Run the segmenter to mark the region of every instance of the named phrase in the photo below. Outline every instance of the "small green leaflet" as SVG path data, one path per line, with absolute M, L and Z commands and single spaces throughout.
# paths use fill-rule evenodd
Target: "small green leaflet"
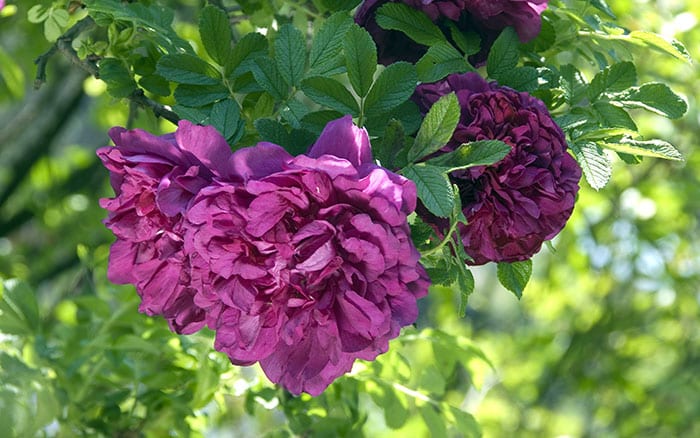
M 429 17 L 422 12 L 401 3 L 386 3 L 377 10 L 376 15 L 377 24 L 384 29 L 401 31 L 416 42 L 427 46 L 446 41 L 445 37 L 440 29 L 431 21 Z
M 503 78 L 509 77 L 515 69 L 518 62 L 519 48 L 520 43 L 516 31 L 511 27 L 506 27 L 501 33 L 494 43 L 490 50 L 487 61 L 487 70 L 488 76 L 501 82 Z
M 217 7 L 209 5 L 204 8 L 201 13 L 199 23 L 199 31 L 204 47 L 213 60 L 220 66 L 226 65 L 231 54 L 231 50 L 232 34 L 228 16 L 224 11 Z
M 672 38 L 667 38 L 651 32 L 643 31 L 632 31 L 628 36 L 633 42 L 650 47 L 673 56 L 676 58 L 688 63 L 692 63 L 692 58 L 686 47 L 680 42 Z
M 381 142 L 374 142 L 377 146 L 373 148 L 373 155 L 385 168 L 393 168 L 396 155 L 403 149 L 406 137 L 403 126 L 400 121 L 394 119 L 390 119 L 384 132 Z
M 637 85 L 637 76 L 636 69 L 633 63 L 629 62 L 621 62 L 608 67 L 604 70 L 598 73 L 593 79 L 588 90 L 588 95 L 590 99 L 594 100 L 601 94 L 607 92 L 620 92 Z
M 123 62 L 115 58 L 105 58 L 99 61 L 99 71 L 100 77 L 107 85 L 107 89 L 110 95 L 117 98 L 123 98 L 128 96 L 137 89 L 136 83 Z
M 582 74 L 573 66 L 568 64 L 560 67 L 560 86 L 564 94 L 565 99 L 569 105 L 574 105 L 580 101 L 582 97 L 585 97 L 586 93 L 587 85 L 586 81 Z
M 0 332 L 17 335 L 30 335 L 34 334 L 38 331 L 40 323 L 38 307 L 34 291 L 30 289 L 27 284 L 16 279 L 10 279 L 2 282 L 2 287 L 0 287 Z
M 580 143 L 572 143 L 570 146 L 578 162 L 582 169 L 587 182 L 593 189 L 598 190 L 605 186 L 611 177 L 612 169 L 612 165 L 609 159 L 597 144 L 590 142 L 582 142 Z
M 231 76 L 235 77 L 251 70 L 255 58 L 267 55 L 268 46 L 267 39 L 262 35 L 258 33 L 249 33 L 244 36 L 234 47 L 228 60 L 225 67 L 225 73 L 227 77 Z
M 289 143 L 289 134 L 282 123 L 272 119 L 266 118 L 263 118 L 255 120 L 254 125 L 260 136 L 263 141 L 270 142 L 283 147 Z
M 504 287 L 516 295 L 517 298 L 520 299 L 532 273 L 532 260 L 524 260 L 526 261 L 512 262 L 513 263 L 499 262 L 497 265 L 497 275 L 500 282 Z
M 169 82 L 159 75 L 155 74 L 145 75 L 140 78 L 138 82 L 139 86 L 151 93 L 161 96 L 169 96 L 171 93 L 170 85 Z
M 616 19 L 617 17 L 606 2 L 605 0 L 591 0 L 591 4 L 606 14 L 611 18 Z
M 367 31 L 355 24 L 353 24 L 347 32 L 343 45 L 345 56 L 345 63 L 349 80 L 357 95 L 362 98 L 367 95 L 373 82 L 373 78 L 377 65 L 377 56 L 375 43 L 370 35 Z
M 453 22 L 451 20 L 447 20 L 447 24 L 450 30 L 450 35 L 457 46 L 467 56 L 479 53 L 481 41 L 479 36 L 477 33 L 470 31 L 463 31 Z
M 229 91 L 223 84 L 209 85 L 199 85 L 179 84 L 175 90 L 174 97 L 179 104 L 189 107 L 200 107 L 208 105 L 225 98 L 229 96 Z
M 619 127 L 628 129 L 637 133 L 638 130 L 637 126 L 625 109 L 611 104 L 610 102 L 598 101 L 593 104 L 592 108 L 603 126 L 614 127 Z
M 415 89 L 418 80 L 414 66 L 406 62 L 397 62 L 392 64 L 382 71 L 370 90 L 365 101 L 365 115 L 370 116 L 375 116 L 390 111 L 409 99 Z
M 428 160 L 426 164 L 433 166 L 444 168 L 446 172 L 451 172 L 457 170 L 465 169 L 476 166 L 487 165 L 491 165 L 503 159 L 513 149 L 507 144 L 498 140 L 485 140 L 463 144 L 453 151 Z
M 430 47 L 424 56 L 417 62 L 416 67 L 419 80 L 423 82 L 434 82 L 443 78 L 452 73 L 461 73 L 475 70 L 471 66 L 457 50 L 451 45 L 445 42 L 440 42 Z
M 313 40 L 309 56 L 309 76 L 328 76 L 339 73 L 343 64 L 342 49 L 346 34 L 348 30 L 353 24 L 353 20 L 344 12 L 337 12 L 329 17 L 323 24 L 315 36 Z
M 646 83 L 639 87 L 634 87 L 629 89 L 624 92 L 616 94 L 613 100 L 619 102 L 624 106 L 628 108 L 642 108 L 655 113 L 672 119 L 676 119 L 682 117 L 688 109 L 687 104 L 681 97 L 673 92 L 666 84 L 658 83 Z
M 313 101 L 344 114 L 350 114 L 356 117 L 359 115 L 359 107 L 354 97 L 344 85 L 334 79 L 323 77 L 312 77 L 302 81 L 301 86 L 302 91 Z
M 657 139 L 644 141 L 640 140 L 636 140 L 629 138 L 623 138 L 618 142 L 610 142 L 602 143 L 601 146 L 615 151 L 621 153 L 625 153 L 640 156 L 646 156 L 666 159 L 678 161 L 683 161 L 683 156 L 674 146 L 667 142 Z
M 452 213 L 455 203 L 453 190 L 446 173 L 441 169 L 421 163 L 409 165 L 402 169 L 402 174 L 413 181 L 416 185 L 418 196 L 429 211 L 437 216 L 446 218 Z
M 111 17 L 115 20 L 133 23 L 153 35 L 160 45 L 166 49 L 168 53 L 194 53 L 191 45 L 176 34 L 171 25 L 174 17 L 172 9 L 156 5 L 145 6 L 139 3 L 124 3 L 118 0 L 83 0 L 83 4 L 87 5 L 88 12 L 97 22 L 103 14 Z
M 409 162 L 413 162 L 434 152 L 445 146 L 449 141 L 459 121 L 461 110 L 456 94 L 453 92 L 440 98 L 429 110 L 418 132 L 413 145 L 408 152 L 407 158 Z
M 289 93 L 289 86 L 279 71 L 274 61 L 268 57 L 260 57 L 255 59 L 252 69 L 256 82 L 275 99 L 280 101 L 285 99 Z
M 240 116 L 240 109 L 237 103 L 231 99 L 226 99 L 215 104 L 212 108 L 210 115 L 209 122 L 226 138 L 228 143 L 232 145 L 236 143 L 241 138 L 245 132 L 245 124 Z
M 304 74 L 306 63 L 306 47 L 303 34 L 295 27 L 291 24 L 286 24 L 281 26 L 276 36 L 274 44 L 275 58 L 278 70 L 281 75 L 289 86 L 293 87 L 298 86 Z
M 157 66 L 157 73 L 169 81 L 183 84 L 198 85 L 215 85 L 221 82 L 220 76 L 217 70 L 206 62 L 197 56 L 183 53 L 162 56 L 159 60 Z

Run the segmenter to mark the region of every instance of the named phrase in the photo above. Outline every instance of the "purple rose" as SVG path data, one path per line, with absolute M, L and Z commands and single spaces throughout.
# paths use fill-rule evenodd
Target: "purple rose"
M 490 166 L 482 166 L 451 173 L 451 179 L 460 189 L 464 213 L 469 224 L 459 228 L 466 252 L 474 259 L 473 264 L 483 264 L 489 261 L 506 262 L 526 260 L 538 251 L 544 241 L 553 238 L 564 226 L 572 212 L 582 170 L 568 153 L 564 134 L 552 119 L 543 103 L 529 94 L 498 86 L 495 82 L 488 83 L 476 73 L 452 74 L 438 83 L 419 85 L 413 98 L 424 114 L 441 96 L 455 91 L 461 107 L 460 120 L 451 140 L 439 153 L 452 151 L 462 143 L 481 140 L 498 139 L 510 145 L 513 149 L 503 160 Z M 440 229 L 444 228 L 444 222 L 421 209 L 423 218 Z
M 113 128 L 109 133 L 116 146 L 99 148 L 97 154 L 110 172 L 110 180 L 116 196 L 110 199 L 102 199 L 100 205 L 110 212 L 104 224 L 118 237 L 111 249 L 108 270 L 109 281 L 120 284 L 133 283 L 142 298 L 140 311 L 152 315 L 159 314 L 165 317 L 173 330 L 179 333 L 191 333 L 204 326 L 204 312 L 191 304 L 196 291 L 190 287 L 189 262 L 183 251 L 183 214 L 196 194 L 216 177 L 230 177 L 225 165 L 231 154 L 229 146 L 213 127 L 200 127 L 183 120 L 174 134 L 159 137 L 140 130 L 128 131 L 122 128 Z
M 524 43 L 534 39 L 541 31 L 541 14 L 546 9 L 548 0 L 418 0 L 365 0 L 356 12 L 355 21 L 372 35 L 378 47 L 378 60 L 385 65 L 401 60 L 415 62 L 427 51 L 425 47 L 412 41 L 400 32 L 384 30 L 376 22 L 375 15 L 380 6 L 390 2 L 400 2 L 422 11 L 434 22 L 441 26 L 442 20 L 451 20 L 463 31 L 469 31 L 477 33 L 482 38 L 481 51 L 477 54 L 470 57 L 470 61 L 476 65 L 483 64 L 487 57 L 490 47 L 503 29 L 510 26 L 514 27 L 520 39 Z
M 276 145 L 264 143 L 237 151 L 233 156 L 232 166 L 244 182 L 240 184 L 213 184 L 200 192 L 186 214 L 185 249 L 191 255 L 193 285 L 200 292 L 194 299 L 198 306 L 208 310 L 207 323 L 216 333 L 215 348 L 227 354 L 234 364 L 248 365 L 258 361 L 269 378 L 296 395 L 303 391 L 317 396 L 335 379 L 350 370 L 355 359 L 371 360 L 388 349 L 388 341 L 397 336 L 401 327 L 413 323 L 417 317 L 416 300 L 427 293 L 428 282 L 426 274 L 419 262 L 420 255 L 412 244 L 406 218 L 415 208 L 416 192 L 413 182 L 373 164 L 367 132 L 352 125 L 351 117 L 347 116 L 328 124 L 307 155 L 292 157 Z

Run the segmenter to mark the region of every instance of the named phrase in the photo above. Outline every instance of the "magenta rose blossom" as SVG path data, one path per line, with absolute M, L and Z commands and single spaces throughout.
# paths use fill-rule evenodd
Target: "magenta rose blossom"
M 526 93 L 499 86 L 494 82 L 488 83 L 476 73 L 452 74 L 438 83 L 419 85 L 413 98 L 424 114 L 443 95 L 455 91 L 461 107 L 461 118 L 451 140 L 439 153 L 452 151 L 462 143 L 481 140 L 498 139 L 510 145 L 513 149 L 503 160 L 490 166 L 482 166 L 451 173 L 451 180 L 460 187 L 463 208 L 468 224 L 459 228 L 466 252 L 474 259 L 473 264 L 483 264 L 489 261 L 509 262 L 526 260 L 539 251 L 543 242 L 552 238 L 562 229 L 572 212 L 582 171 L 572 156 L 568 154 L 565 136 L 553 120 L 542 102 Z M 421 216 L 439 229 L 444 227 L 444 221 L 424 212 Z
M 547 0 L 388 0 L 365 0 L 356 12 L 355 21 L 372 35 L 378 47 L 378 57 L 381 63 L 386 65 L 399 60 L 415 62 L 426 52 L 425 47 L 412 41 L 401 32 L 385 30 L 376 23 L 375 14 L 382 5 L 391 2 L 400 2 L 422 11 L 434 22 L 440 25 L 442 20 L 449 20 L 457 23 L 457 27 L 464 31 L 476 32 L 482 38 L 482 49 L 480 53 L 470 57 L 470 61 L 476 65 L 482 64 L 486 59 L 490 47 L 503 29 L 510 26 L 514 27 L 520 39 L 524 43 L 533 40 L 541 31 L 541 14 L 547 7 Z
M 164 315 L 173 330 L 179 333 L 191 333 L 204 326 L 204 312 L 192 304 L 195 292 L 190 285 L 188 257 L 183 253 L 182 225 L 184 212 L 195 195 L 216 177 L 229 177 L 225 165 L 231 154 L 229 146 L 213 127 L 201 127 L 181 120 L 176 133 L 159 137 L 141 130 L 112 129 L 109 134 L 116 146 L 99 148 L 97 154 L 109 171 L 111 184 L 115 192 L 115 198 L 101 200 L 100 205 L 110 212 L 104 224 L 118 237 L 111 249 L 107 275 L 111 282 L 120 284 L 133 283 L 142 299 L 140 311 L 150 315 Z
M 353 126 L 351 117 L 347 116 L 328 124 L 307 155 L 292 157 L 278 146 L 267 143 L 239 150 L 233 156 L 232 167 L 243 183 L 211 185 L 200 192 L 186 214 L 185 249 L 192 257 L 193 286 L 201 292 L 194 298 L 197 306 L 208 310 L 207 323 L 216 333 L 215 348 L 227 354 L 235 365 L 248 365 L 257 361 L 270 379 L 295 394 L 305 392 L 317 396 L 335 379 L 350 370 L 355 359 L 371 360 L 388 349 L 388 341 L 399 334 L 400 328 L 415 321 L 418 313 L 416 300 L 427 293 L 428 277 L 419 262 L 420 256 L 412 243 L 406 217 L 415 209 L 416 193 L 413 182 L 373 164 L 367 131 Z

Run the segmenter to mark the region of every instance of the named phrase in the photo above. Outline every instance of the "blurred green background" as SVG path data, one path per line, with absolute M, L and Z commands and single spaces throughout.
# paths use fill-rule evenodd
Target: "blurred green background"
M 644 135 L 670 140 L 686 156 L 684 164 L 650 159 L 635 166 L 618 164 L 609 185 L 597 193 L 583 182 L 574 216 L 549 251 L 546 247 L 534 260 L 534 275 L 520 302 L 498 285 L 492 265 L 474 270 L 478 285 L 464 320 L 457 317 L 453 292 L 437 288 L 421 322 L 466 338 L 486 353 L 494 368 L 481 361 L 471 365 L 471 384 L 457 403 L 475 415 L 487 437 L 511 436 L 634 437 L 700 436 L 700 154 L 697 149 L 700 120 L 697 97 L 700 86 L 700 67 L 640 49 L 635 55 L 641 82 L 657 80 L 667 83 L 688 100 L 690 111 L 682 120 L 671 121 L 639 113 L 635 118 Z M 111 195 L 106 172 L 98 162 L 93 151 L 108 142 L 108 127 L 127 124 L 129 104 L 108 98 L 104 86 L 63 62 L 51 62 L 46 85 L 34 91 L 34 58 L 49 49 L 41 27 L 24 19 L 32 2 L 19 1 L 0 12 L 0 274 L 4 296 L 13 298 L 15 307 L 2 304 L 0 344 L 0 437 L 4 425 L 15 424 L 15 434 L 54 433 L 60 426 L 46 422 L 59 415 L 74 420 L 76 430 L 89 422 L 95 430 L 123 430 L 122 436 L 137 436 L 147 421 L 149 436 L 163 436 L 174 429 L 199 428 L 190 410 L 210 409 L 213 393 L 219 410 L 212 424 L 234 424 L 240 436 L 250 436 L 285 418 L 271 406 L 252 416 L 243 412 L 245 406 L 272 398 L 254 369 L 235 369 L 211 349 L 210 334 L 182 338 L 169 333 L 164 323 L 137 314 L 138 299 L 132 288 L 109 285 L 104 277 L 111 235 L 99 222 L 105 217 L 96 200 Z M 656 32 L 683 41 L 695 60 L 700 60 L 700 3 L 689 0 L 609 0 L 622 26 Z M 153 131 L 171 131 L 173 126 L 141 111 L 133 124 Z M 183 18 L 190 19 L 198 2 L 174 2 Z M 366 430 L 384 434 L 371 414 Z M 35 290 L 38 303 L 22 301 Z M 195 32 L 183 24 L 182 35 Z M 164 346 L 154 353 L 154 342 Z

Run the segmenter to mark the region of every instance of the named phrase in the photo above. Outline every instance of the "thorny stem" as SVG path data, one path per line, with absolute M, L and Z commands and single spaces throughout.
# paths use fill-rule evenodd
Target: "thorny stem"
M 46 67 L 49 60 L 54 55 L 59 52 L 74 65 L 75 65 L 95 78 L 99 79 L 99 69 L 97 65 L 97 58 L 88 56 L 85 60 L 80 58 L 72 46 L 73 40 L 82 33 L 91 29 L 95 24 L 94 20 L 88 16 L 79 21 L 62 35 L 50 49 L 35 60 L 37 67 L 37 72 L 34 85 L 38 90 L 46 81 Z M 142 108 L 151 110 L 157 117 L 161 117 L 175 124 L 179 123 L 180 117 L 167 107 L 146 97 L 142 89 L 137 89 L 127 97 L 131 102 Z

